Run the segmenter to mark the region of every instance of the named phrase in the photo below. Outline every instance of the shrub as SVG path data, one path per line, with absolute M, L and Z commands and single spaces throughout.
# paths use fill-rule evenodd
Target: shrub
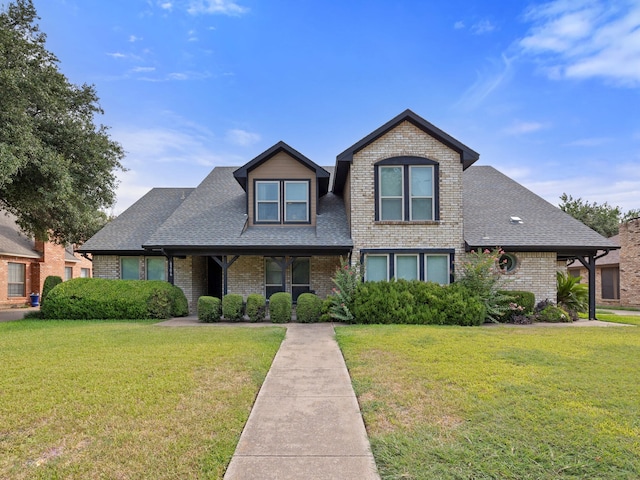
M 248 317 L 251 322 L 259 322 L 265 320 L 266 312 L 266 300 L 264 296 L 260 294 L 251 294 L 247 296 L 246 307 L 246 313 Z
M 320 321 L 321 313 L 323 305 L 323 301 L 316 295 L 311 293 L 303 293 L 298 297 L 296 309 L 297 321 L 304 323 L 314 323 Z
M 228 294 L 223 297 L 222 302 L 222 314 L 224 318 L 229 321 L 239 321 L 243 318 L 244 314 L 243 307 L 243 298 L 241 294 Z
M 515 291 L 502 291 L 498 292 L 506 297 L 506 304 L 508 309 L 499 319 L 500 322 L 514 323 L 513 320 L 515 316 L 524 316 L 531 315 L 533 312 L 535 304 L 535 296 L 532 292 L 524 291 Z M 518 323 L 522 323 L 520 320 Z
M 43 286 L 42 293 L 40 300 L 40 304 L 42 305 L 51 290 L 57 285 L 63 282 L 62 278 L 59 276 L 46 276 Z
M 219 298 L 211 296 L 202 296 L 198 298 L 197 307 L 197 313 L 199 321 L 208 323 L 220 321 L 221 311 L 221 301 Z
M 43 318 L 52 319 L 131 319 L 170 318 L 177 312 L 188 313 L 184 307 L 187 303 L 186 298 L 180 289 L 164 281 L 130 280 L 110 280 L 95 278 L 77 278 L 59 284 L 48 293 L 47 301 L 41 308 Z
M 536 319 L 541 322 L 552 322 L 556 323 L 561 322 L 571 322 L 572 320 L 570 316 L 566 311 L 559 307 L 555 305 L 548 305 L 541 310 L 536 316 Z
M 292 311 L 292 298 L 290 293 L 284 292 L 279 292 L 272 294 L 269 300 L 269 309 L 271 321 L 274 323 L 285 323 L 291 321 Z
M 568 274 L 558 271 L 556 275 L 557 277 L 557 304 L 570 312 L 586 312 L 588 308 L 588 302 L 589 298 L 588 289 L 588 285 L 580 283 L 580 277 L 574 277 Z
M 349 263 L 341 258 L 340 261 L 340 267 L 336 270 L 334 278 L 332 280 L 336 287 L 332 289 L 332 294 L 329 298 L 330 302 L 330 306 L 329 311 L 332 318 L 339 321 L 351 323 L 354 321 L 354 300 L 358 287 L 361 283 L 362 279 L 362 274 L 359 265 L 350 266 Z
M 331 308 L 333 304 L 333 299 L 329 296 L 323 300 L 321 310 L 320 322 L 330 322 L 334 320 L 331 314 Z

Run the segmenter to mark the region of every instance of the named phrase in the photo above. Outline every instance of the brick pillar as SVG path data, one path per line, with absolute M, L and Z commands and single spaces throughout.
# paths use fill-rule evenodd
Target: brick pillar
M 640 306 L 640 218 L 620 225 L 619 234 L 619 239 L 621 248 L 620 253 L 620 304 L 624 306 Z

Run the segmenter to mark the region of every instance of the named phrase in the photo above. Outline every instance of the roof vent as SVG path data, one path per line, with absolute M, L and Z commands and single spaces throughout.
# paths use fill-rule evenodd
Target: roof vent
M 523 220 L 520 217 L 516 216 L 511 216 L 510 219 L 510 223 L 513 224 L 523 224 Z

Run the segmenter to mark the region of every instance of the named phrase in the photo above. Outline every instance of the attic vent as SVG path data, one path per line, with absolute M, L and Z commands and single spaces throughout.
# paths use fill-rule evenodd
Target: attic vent
M 510 223 L 513 224 L 523 224 L 523 220 L 520 217 L 516 216 L 511 216 L 510 219 Z

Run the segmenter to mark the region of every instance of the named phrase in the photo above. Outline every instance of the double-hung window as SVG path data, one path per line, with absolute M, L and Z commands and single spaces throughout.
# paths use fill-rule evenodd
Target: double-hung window
M 437 162 L 428 159 L 416 157 L 395 157 L 378 162 L 375 167 L 377 179 L 376 186 L 376 221 L 428 221 L 439 220 L 438 203 L 438 181 L 439 167 Z
M 257 181 L 255 186 L 256 190 L 256 222 L 280 222 L 280 181 Z
M 285 291 L 284 279 L 282 273 L 283 273 L 281 264 L 272 258 L 265 258 L 265 295 L 268 300 L 274 293 Z
M 309 222 L 309 181 L 284 181 L 285 213 L 285 222 Z
M 25 264 L 19 263 L 9 263 L 8 264 L 8 297 L 22 297 L 26 296 L 25 286 L 26 268 Z

